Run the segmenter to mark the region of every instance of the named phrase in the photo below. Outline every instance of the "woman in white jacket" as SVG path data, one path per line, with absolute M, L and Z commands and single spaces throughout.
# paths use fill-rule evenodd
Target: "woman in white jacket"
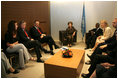
M 103 42 L 111 37 L 112 37 L 112 31 L 110 27 L 108 27 L 108 24 L 106 20 L 101 20 L 100 24 L 102 29 L 103 29 L 103 35 L 98 37 L 97 38 L 96 42 L 93 48 L 92 47 L 93 52 L 96 48 L 98 44 Z

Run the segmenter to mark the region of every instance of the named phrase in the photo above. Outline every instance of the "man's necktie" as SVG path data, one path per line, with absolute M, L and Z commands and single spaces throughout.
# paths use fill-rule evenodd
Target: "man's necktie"
M 40 30 L 37 28 L 38 32 L 41 34 L 42 34 Z
M 28 39 L 31 39 L 28 35 L 26 31 L 24 30 L 25 33 Z

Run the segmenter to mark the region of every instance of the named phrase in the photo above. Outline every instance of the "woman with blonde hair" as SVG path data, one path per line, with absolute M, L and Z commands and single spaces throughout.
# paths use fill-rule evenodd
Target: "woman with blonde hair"
M 92 47 L 93 52 L 96 48 L 98 44 L 103 42 L 111 37 L 112 37 L 112 31 L 110 27 L 109 28 L 108 24 L 106 20 L 101 20 L 100 24 L 102 29 L 103 29 L 103 35 L 98 37 L 97 38 L 96 42 L 93 48 Z

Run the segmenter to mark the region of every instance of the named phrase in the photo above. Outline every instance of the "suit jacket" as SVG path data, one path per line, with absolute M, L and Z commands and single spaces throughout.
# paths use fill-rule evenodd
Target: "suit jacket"
M 112 50 L 113 48 L 117 46 L 117 42 L 116 37 L 117 30 L 115 30 L 114 35 L 110 38 L 105 41 L 106 45 L 107 43 L 107 48 Z
M 30 30 L 30 34 L 32 38 L 36 40 L 40 40 L 41 38 L 40 37 L 41 35 L 38 31 L 34 25 Z M 41 31 L 41 29 L 42 28 L 37 27 L 40 31 L 43 35 L 42 29 Z
M 88 32 L 92 31 L 96 33 L 93 34 L 97 36 L 97 37 L 101 35 L 103 35 L 103 30 L 100 28 L 96 29 L 98 28 L 95 28 L 91 30 Z
M 32 40 L 28 39 L 25 33 L 22 28 L 19 28 L 18 31 L 19 42 L 24 44 L 29 41 L 30 41 Z M 29 35 L 27 30 L 25 30 L 30 38 L 32 37 Z
M 112 37 L 106 40 L 105 39 L 105 43 L 110 43 L 115 41 L 116 39 L 116 35 L 117 31 L 116 29 Z

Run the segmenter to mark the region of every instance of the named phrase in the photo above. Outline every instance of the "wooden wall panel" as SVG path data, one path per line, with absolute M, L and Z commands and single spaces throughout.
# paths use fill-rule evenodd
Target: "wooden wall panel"
M 24 20 L 27 22 L 27 28 L 29 31 L 29 28 L 33 25 L 33 21 L 35 20 L 39 20 L 41 22 L 40 26 L 41 25 L 42 30 L 48 34 L 50 34 L 50 3 L 47 1 L 2 1 L 1 4 L 1 33 L 2 39 L 4 39 L 4 35 L 7 30 L 7 26 L 10 20 L 15 20 L 19 22 L 19 21 Z

